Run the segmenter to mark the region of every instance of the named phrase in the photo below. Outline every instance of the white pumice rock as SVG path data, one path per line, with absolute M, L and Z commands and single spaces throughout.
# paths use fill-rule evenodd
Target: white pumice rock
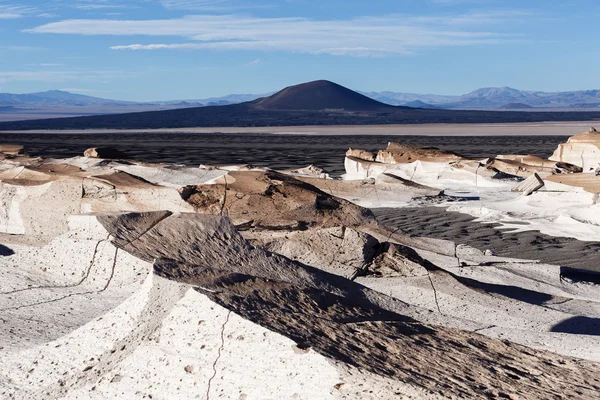
M 584 173 L 593 173 L 600 164 L 600 134 L 595 129 L 570 137 L 566 143 L 560 144 L 549 160 L 566 162 L 572 164 L 582 167 Z
M 371 212 L 359 206 L 411 206 L 456 200 L 450 209 L 477 216 L 481 222 L 590 240 L 600 238 L 598 193 L 575 172 L 564 182 L 544 175 L 545 186 L 525 197 L 511 191 L 516 182 L 478 160 L 471 160 L 431 149 L 419 150 L 391 144 L 377 155 L 352 150 L 346 157 L 346 180 L 328 179 L 311 170 L 282 173 L 262 168 L 195 168 L 86 157 L 58 160 L 31 159 L 20 155 L 0 161 L 0 385 L 0 399 L 200 398 L 209 399 L 378 399 L 398 397 L 408 399 L 479 398 L 483 395 L 528 399 L 561 397 L 597 399 L 600 386 L 599 280 L 595 274 L 518 258 L 501 257 L 447 240 L 410 236 L 377 224 Z

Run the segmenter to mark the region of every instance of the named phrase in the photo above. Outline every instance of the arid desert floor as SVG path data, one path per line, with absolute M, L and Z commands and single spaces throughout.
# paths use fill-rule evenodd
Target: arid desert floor
M 131 156 L 135 149 L 97 146 L 63 157 L 57 143 L 54 155 L 32 154 L 17 144 L 0 144 L 0 342 L 0 397 L 10 399 L 103 399 L 107 398 L 200 399 L 379 399 L 498 398 L 527 399 L 600 399 L 600 279 L 596 257 L 600 240 L 600 175 L 600 134 L 585 127 L 574 134 L 569 131 L 538 154 L 460 154 L 439 144 L 402 143 L 400 137 L 377 148 L 352 147 L 329 157 L 341 159 L 344 168 L 334 175 L 316 165 L 287 168 L 250 165 L 179 164 L 143 161 Z

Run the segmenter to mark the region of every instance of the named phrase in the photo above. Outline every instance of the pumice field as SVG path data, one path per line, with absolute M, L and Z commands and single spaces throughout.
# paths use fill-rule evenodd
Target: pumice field
M 549 159 L 529 155 L 501 154 L 494 157 L 465 157 L 442 148 L 392 143 L 376 152 L 353 148 L 337 156 L 344 160 L 345 172 L 340 178 L 315 165 L 294 169 L 275 169 L 245 165 L 222 166 L 161 164 L 132 160 L 125 149 L 101 147 L 80 150 L 82 155 L 64 159 L 29 155 L 21 145 L 0 145 L 0 399 L 407 399 L 600 399 L 600 260 L 595 249 L 575 265 L 533 259 L 517 249 L 509 257 L 483 239 L 478 246 L 437 238 L 431 228 L 409 233 L 384 222 L 381 215 L 432 209 L 466 215 L 491 238 L 501 233 L 533 234 L 581 243 L 600 242 L 600 134 L 592 128 L 559 145 Z

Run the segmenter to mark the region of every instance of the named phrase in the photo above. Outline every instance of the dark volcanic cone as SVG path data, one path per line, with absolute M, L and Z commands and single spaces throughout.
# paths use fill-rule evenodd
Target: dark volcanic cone
M 329 109 L 355 111 L 371 111 L 395 109 L 399 107 L 394 107 L 380 102 L 365 96 L 335 83 L 325 80 L 319 80 L 288 87 L 268 97 L 257 100 L 253 102 L 253 108 L 257 109 L 272 110 L 309 110 L 313 111 Z

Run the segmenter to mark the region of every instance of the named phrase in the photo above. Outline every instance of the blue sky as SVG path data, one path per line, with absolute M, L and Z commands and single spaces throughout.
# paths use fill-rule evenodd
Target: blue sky
M 525 90 L 561 91 L 600 88 L 600 1 L 512 0 L 370 0 L 77 0 L 0 0 L 0 92 L 20 93 L 59 89 L 101 97 L 140 101 L 202 98 L 233 93 L 264 93 L 297 83 L 318 79 L 328 79 L 357 90 L 452 94 L 462 94 L 481 87 L 509 86 Z

